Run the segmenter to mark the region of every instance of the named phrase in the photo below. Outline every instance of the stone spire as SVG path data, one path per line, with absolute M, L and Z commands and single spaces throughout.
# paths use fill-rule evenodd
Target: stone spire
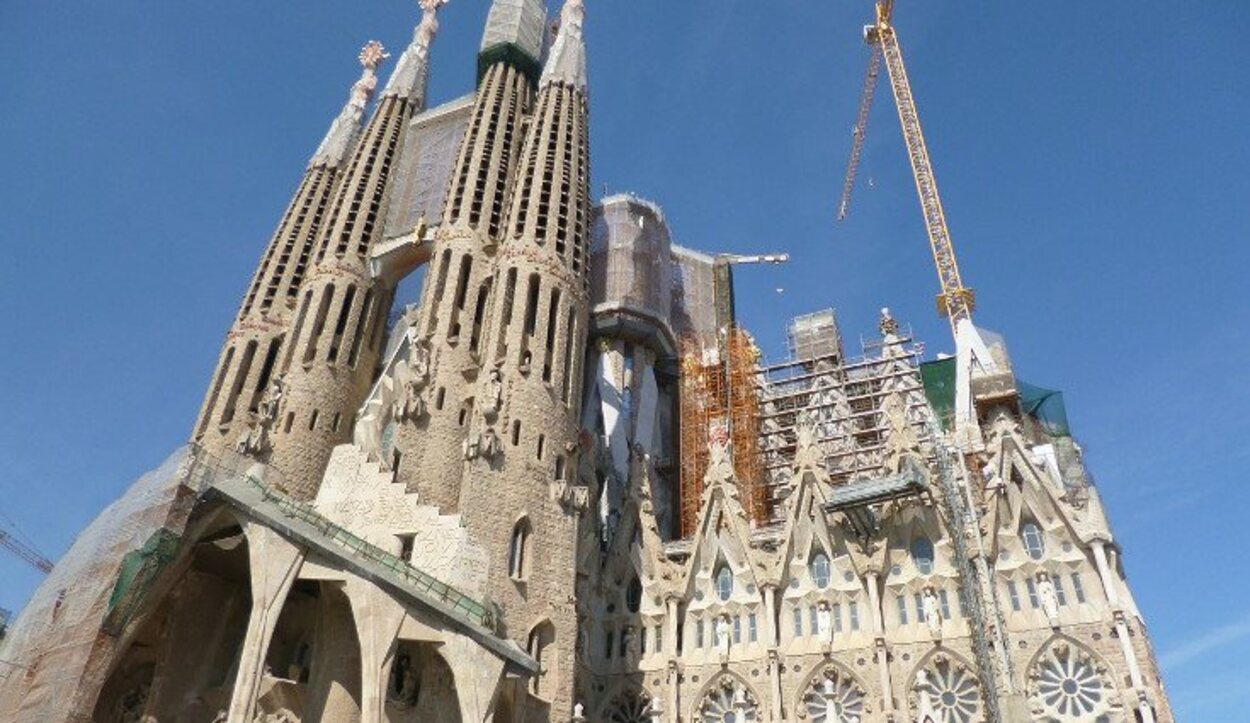
M 399 426 L 395 436 L 398 480 L 446 513 L 457 511 L 464 462 L 482 455 L 491 456 L 497 440 L 505 436 L 498 417 L 500 377 L 481 368 L 491 353 L 486 344 L 488 313 L 497 287 L 495 252 L 503 235 L 509 195 L 521 145 L 526 113 L 530 110 L 540 70 L 538 63 L 545 15 L 543 0 L 494 0 L 490 10 L 477 63 L 478 86 L 470 116 L 450 178 L 440 223 L 434 233 L 432 257 L 420 301 L 420 333 L 429 351 L 428 412 Z M 466 423 L 476 406 L 493 421 L 494 426 Z M 485 394 L 477 395 L 478 383 L 489 383 Z M 515 277 L 510 293 L 517 294 Z
M 364 73 L 353 86 L 347 104 L 335 120 L 305 170 L 304 175 L 257 268 L 223 348 L 192 439 L 217 457 L 235 452 L 266 460 L 275 436 L 282 391 L 282 377 L 292 341 L 287 329 L 311 262 L 311 258 L 340 184 L 344 162 L 357 146 L 364 110 L 377 83 L 376 68 L 387 57 L 381 45 L 374 40 L 365 45 L 359 56 Z
M 437 27 L 435 12 L 443 0 L 422 0 L 423 18 L 357 143 L 345 161 L 334 202 L 326 210 L 325 232 L 320 236 L 315 259 L 290 328 L 290 343 L 283 355 L 285 389 L 278 432 L 273 436 L 272 466 L 285 478 L 278 485 L 297 498 L 314 498 L 333 447 L 350 440 L 354 417 L 368 392 L 387 329 L 386 321 L 395 290 L 388 280 L 374 278 L 368 267 L 368 252 L 383 234 L 382 212 L 390 189 L 389 181 L 411 119 L 424 105 L 429 45 Z
M 585 13 L 584 0 L 567 0 L 561 12 L 558 32 L 550 50 L 541 79 L 541 86 L 553 83 L 565 83 L 585 93 L 587 86 L 586 59 L 583 29 Z
M 352 86 L 348 101 L 339 115 L 333 122 L 325 137 L 310 161 L 309 166 L 325 165 L 338 167 L 353 148 L 359 136 L 365 109 L 377 85 L 376 69 L 384 59 L 389 57 L 380 42 L 371 41 L 364 46 L 359 56 L 363 71 L 359 80 Z
M 419 0 L 423 11 L 422 19 L 415 29 L 413 39 L 401 56 L 383 92 L 383 97 L 392 96 L 424 98 L 428 79 L 429 57 L 430 46 L 438 30 L 437 10 L 449 0 Z

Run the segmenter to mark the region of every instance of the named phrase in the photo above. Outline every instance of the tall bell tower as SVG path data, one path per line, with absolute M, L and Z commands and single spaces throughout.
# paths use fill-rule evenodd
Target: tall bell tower
M 504 608 L 508 634 L 540 661 L 544 672 L 531 683 L 530 695 L 550 705 L 550 720 L 567 719 L 574 703 L 578 625 L 575 597 L 581 517 L 589 495 L 575 480 L 589 301 L 588 294 L 589 178 L 588 107 L 582 0 L 566 0 L 540 80 L 534 107 L 524 139 L 506 215 L 502 219 L 489 324 L 479 350 L 486 370 L 478 381 L 463 457 L 467 458 L 460 487 L 461 524 L 492 555 L 487 578 L 491 597 Z
M 289 341 L 288 329 L 320 234 L 323 230 L 346 159 L 359 139 L 364 111 L 377 84 L 375 70 L 386 56 L 379 42 L 369 42 L 360 53 L 363 75 L 352 87 L 350 97 L 306 167 L 299 186 L 266 249 L 229 332 L 191 438 L 215 456 L 232 450 L 266 459 L 271 449 L 281 384 L 284 351 Z
M 420 343 L 413 353 L 427 356 L 427 373 L 425 414 L 396 430 L 392 463 L 399 480 L 424 500 L 450 514 L 458 509 L 460 487 L 474 407 L 483 402 L 475 396 L 484 368 L 491 360 L 486 343 L 486 319 L 495 286 L 496 253 L 504 231 L 508 197 L 526 118 L 539 77 L 546 13 L 543 0 L 495 0 L 490 9 L 478 59 L 478 87 L 469 122 L 451 175 L 441 222 L 434 234 L 432 255 L 420 302 Z
M 355 414 L 370 386 L 386 332 L 385 324 L 394 294 L 393 285 L 370 275 L 367 258 L 371 246 L 382 236 L 383 208 L 392 171 L 410 118 L 424 107 L 428 73 L 429 48 L 437 30 L 436 10 L 445 0 L 422 0 L 423 16 L 410 45 L 404 51 L 346 168 L 307 280 L 289 334 L 291 341 L 281 360 L 286 369 L 284 398 L 278 413 L 271 464 L 282 474 L 281 484 L 290 495 L 305 499 L 314 497 L 333 447 L 350 440 Z

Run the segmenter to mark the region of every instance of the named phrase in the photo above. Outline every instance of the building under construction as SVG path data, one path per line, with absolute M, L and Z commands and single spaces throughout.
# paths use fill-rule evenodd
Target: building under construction
M 626 193 L 591 201 L 586 16 L 583 0 L 564 0 L 558 23 L 549 23 L 544 0 L 492 0 L 468 96 L 428 109 L 425 96 L 439 0 L 422 0 L 423 16 L 384 87 L 375 74 L 387 54 L 372 42 L 359 55 L 363 73 L 309 163 L 231 324 L 188 444 L 105 509 L 50 572 L 0 646 L 0 720 L 22 723 L 311 722 L 330 723 L 777 723 L 1172 722 L 1174 718 L 1112 532 L 1057 394 L 1019 380 L 1003 339 L 972 324 L 973 296 L 960 277 L 887 0 L 865 32 L 871 58 L 841 212 L 846 212 L 879 67 L 887 68 L 938 276 L 939 310 L 951 321 L 952 353 L 928 361 L 906 326 L 882 309 L 877 331 L 848 355 L 836 314 L 827 308 L 789 321 L 787 358 L 766 362 L 735 312 L 734 276 L 742 264 L 785 263 L 787 255 L 738 256 L 678 244 L 659 204 Z M 421 302 L 393 316 L 396 284 L 426 266 Z M 42 569 L 45 561 L 11 539 L 4 545 Z

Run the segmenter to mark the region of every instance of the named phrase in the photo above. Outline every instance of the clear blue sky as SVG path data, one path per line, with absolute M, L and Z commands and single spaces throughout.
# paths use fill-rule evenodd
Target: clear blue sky
M 1250 588 L 1245 557 L 1250 384 L 1250 133 L 1250 4 L 1239 2 L 926 2 L 899 0 L 896 18 L 966 281 L 979 292 L 979 325 L 1006 333 L 1021 377 L 1066 391 L 1070 417 L 1101 488 L 1181 720 L 1241 721 L 1250 687 Z M 310 155 L 359 72 L 354 58 L 363 41 L 376 37 L 398 54 L 418 17 L 414 2 L 115 1 L 106 3 L 0 3 L 4 100 L 0 107 L 0 340 L 0 508 L 48 555 L 56 556 L 103 506 L 187 437 L 222 339 L 255 264 Z M 932 311 L 935 280 L 895 114 L 883 85 L 871 126 L 855 209 L 847 223 L 832 222 L 867 52 L 858 37 L 871 12 L 869 1 L 588 0 L 594 188 L 636 192 L 662 203 L 680 243 L 710 250 L 789 250 L 790 266 L 741 269 L 739 314 L 771 355 L 779 353 L 785 318 L 828 305 L 837 307 L 850 347 L 874 329 L 876 309 L 887 304 L 935 350 L 949 348 L 948 330 Z M 445 10 L 433 57 L 432 104 L 469 91 L 486 0 L 455 0 Z M 20 608 L 39 578 L 0 553 L 0 607 Z

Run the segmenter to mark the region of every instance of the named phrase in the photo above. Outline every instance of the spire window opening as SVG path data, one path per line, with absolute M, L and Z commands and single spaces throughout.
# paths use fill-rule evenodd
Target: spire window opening
M 521 421 L 517 419 L 512 421 L 511 430 L 511 443 L 513 447 L 519 446 L 521 429 Z
M 236 347 L 231 346 L 227 350 L 212 386 L 208 402 L 205 406 L 198 433 L 201 436 L 206 430 L 216 406 L 219 395 L 225 379 L 231 367 Z
M 490 295 L 493 279 L 488 277 L 479 288 L 471 322 L 470 351 L 474 353 L 479 351 L 481 335 L 485 314 Z
M 370 349 L 377 350 L 387 329 L 385 322 L 387 313 L 393 302 L 395 290 L 383 291 L 383 297 L 373 324 L 372 337 L 370 344 Z
M 445 249 L 440 259 L 437 272 L 433 280 L 432 293 L 429 300 L 429 318 L 425 320 L 427 327 L 427 333 L 432 334 L 436 331 L 439 315 L 439 307 L 445 291 L 446 283 L 451 257 L 451 249 Z
M 369 330 L 369 326 L 373 319 L 374 313 L 373 307 L 375 299 L 373 290 L 371 289 L 366 292 L 362 306 L 361 313 L 352 338 L 348 359 L 348 366 L 354 369 L 357 364 L 363 340 Z
M 718 598 L 723 602 L 728 600 L 732 595 L 734 587 L 734 578 L 733 573 L 727 564 L 722 563 L 715 575 L 715 587 Z
M 284 366 L 290 364 L 298 341 L 304 325 L 306 314 L 311 303 L 312 291 L 310 290 L 305 293 L 298 312 L 292 334 L 292 344 L 288 346 L 285 356 Z
M 326 360 L 332 363 L 337 361 L 345 330 L 350 319 L 356 292 L 356 285 L 349 285 L 344 296 L 331 340 Z
M 308 431 L 315 431 L 317 427 L 317 424 L 319 416 L 319 410 L 314 409 L 310 417 L 308 425 Z
M 566 462 L 563 455 L 557 455 L 555 462 L 555 480 L 564 482 Z
M 536 456 L 539 461 L 543 460 L 545 449 L 545 435 L 540 434 L 537 439 L 536 450 Z
M 339 430 L 341 422 L 341 412 L 336 412 L 332 418 L 331 426 L 330 431 L 337 433 Z
M 575 328 L 576 311 L 571 305 L 568 312 L 562 359 L 563 368 L 562 377 L 562 399 L 566 407 L 570 405 L 571 399 L 572 380 L 576 365 L 573 356 L 573 344 Z
M 314 359 L 316 354 L 317 342 L 324 330 L 327 315 L 334 296 L 335 289 L 334 285 L 328 285 L 322 295 L 310 334 L 306 344 L 303 360 L 303 364 L 310 364 Z
M 259 411 L 259 404 L 267 390 L 280 350 L 283 340 L 281 335 L 271 340 L 255 387 L 249 405 L 249 411 L 254 412 Z
M 293 412 L 288 412 L 283 429 L 283 434 L 290 434 L 295 418 L 295 412 L 291 411 Z
M 258 344 L 257 340 L 251 340 L 246 346 L 228 396 L 220 421 L 223 425 L 233 421 L 235 415 L 237 402 L 248 377 Z
M 458 341 L 461 327 L 460 317 L 465 307 L 469 279 L 471 275 L 473 261 L 472 256 L 466 253 L 462 256 L 459 269 L 453 302 L 452 312 L 447 335 L 448 342 L 454 344 Z
M 553 288 L 551 292 L 546 329 L 545 353 L 542 376 L 543 382 L 551 382 L 552 376 L 553 358 L 558 320 L 558 314 L 561 295 L 559 288 Z
M 445 400 L 445 394 L 446 390 L 445 387 L 440 387 L 437 392 L 435 402 L 435 409 L 440 411 L 444 408 Z
M 524 374 L 528 374 L 531 367 L 531 359 L 532 355 L 530 351 L 531 340 L 536 329 L 537 311 L 540 289 L 540 279 L 538 274 L 533 274 L 529 276 L 522 336 L 518 360 L 518 369 Z
M 502 307 L 498 324 L 496 356 L 501 359 L 507 356 L 507 337 L 506 332 L 510 324 L 513 311 L 517 277 L 517 269 L 514 267 L 507 270 L 504 294 L 502 298 Z

